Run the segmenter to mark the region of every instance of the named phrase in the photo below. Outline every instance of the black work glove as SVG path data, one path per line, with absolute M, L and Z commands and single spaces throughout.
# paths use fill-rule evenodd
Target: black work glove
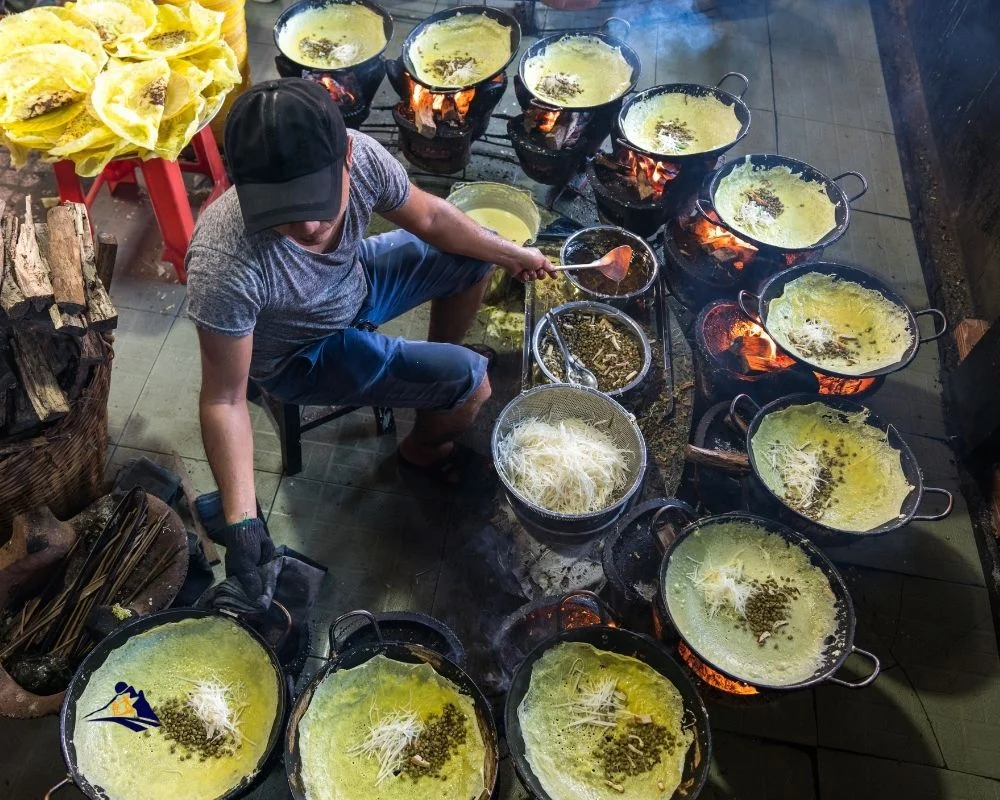
M 228 525 L 223 531 L 223 544 L 226 548 L 225 557 L 225 570 L 227 577 L 233 577 L 239 582 L 251 603 L 264 594 L 264 583 L 257 568 L 276 558 L 275 548 L 262 520 L 255 518 Z

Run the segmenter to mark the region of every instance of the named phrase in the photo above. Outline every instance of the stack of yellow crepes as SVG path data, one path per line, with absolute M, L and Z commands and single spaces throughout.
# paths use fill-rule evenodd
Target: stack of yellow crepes
M 180 5 L 156 5 L 150 0 L 80 0 L 62 7 L 38 8 L 0 19 L 0 143 L 8 148 L 16 165 L 23 164 L 30 150 L 40 151 L 47 160 L 72 159 L 80 176 L 96 176 L 111 159 L 125 157 L 176 159 L 198 129 L 219 110 L 228 92 L 241 80 L 235 55 L 220 35 L 224 15 L 190 1 Z

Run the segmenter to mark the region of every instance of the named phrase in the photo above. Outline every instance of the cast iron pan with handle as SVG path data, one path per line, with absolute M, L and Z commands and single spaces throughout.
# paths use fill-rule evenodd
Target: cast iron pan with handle
M 864 176 L 855 171 L 848 171 L 831 178 L 807 163 L 778 154 L 751 154 L 728 162 L 711 173 L 707 179 L 708 202 L 713 210 L 717 207 L 715 200 L 721 181 L 734 170 L 748 162 L 756 169 L 765 170 L 784 166 L 803 180 L 821 185 L 834 209 L 835 225 L 833 229 L 817 241 L 805 247 L 780 247 L 758 240 L 735 226 L 716 212 L 715 216 L 721 225 L 736 237 L 768 252 L 790 253 L 825 248 L 841 238 L 847 231 L 850 220 L 851 204 L 867 192 L 868 184 Z M 861 184 L 861 190 L 849 197 L 837 181 L 849 176 L 856 178 Z M 698 212 L 712 220 L 704 198 L 698 197 L 695 202 Z
M 422 645 L 409 642 L 387 641 L 383 636 L 378 620 L 369 611 L 357 610 L 341 615 L 330 625 L 330 650 L 327 660 L 300 695 L 292 708 L 285 738 L 284 756 L 287 779 L 294 800 L 306 800 L 299 747 L 298 726 L 309 706 L 316 690 L 323 681 L 334 672 L 359 666 L 379 655 L 401 662 L 414 664 L 427 663 L 440 675 L 453 684 L 458 691 L 472 698 L 476 711 L 476 720 L 486 748 L 484 769 L 485 787 L 482 793 L 472 800 L 488 800 L 491 796 L 496 782 L 498 763 L 498 737 L 489 705 L 481 691 L 466 672 L 442 654 Z M 345 621 L 361 616 L 374 628 L 376 641 L 367 642 L 338 653 L 334 649 L 340 640 L 339 629 Z
M 745 431 L 747 452 L 749 456 L 751 493 L 763 501 L 779 520 L 801 532 L 816 542 L 828 545 L 847 544 L 898 530 L 911 521 L 936 521 L 946 518 L 952 511 L 954 498 L 947 489 L 924 486 L 921 470 L 910 448 L 894 426 L 885 422 L 864 406 L 847 399 L 833 396 L 801 393 L 783 396 L 761 407 L 746 394 L 737 395 L 730 404 L 730 420 L 740 431 Z M 796 405 L 806 405 L 818 402 L 845 415 L 863 412 L 867 413 L 866 424 L 886 433 L 889 445 L 899 452 L 903 476 L 913 488 L 904 500 L 898 516 L 872 529 L 863 532 L 849 531 L 824 525 L 795 509 L 769 488 L 761 478 L 751 445 L 752 439 L 766 416 Z M 927 493 L 945 497 L 946 505 L 942 512 L 917 514 L 923 498 Z M 740 406 L 748 407 L 753 413 L 749 422 L 741 415 Z
M 93 786 L 79 768 L 74 740 L 74 732 L 78 709 L 78 702 L 92 675 L 101 667 L 112 652 L 132 638 L 161 626 L 186 620 L 222 616 L 238 626 L 259 644 L 267 655 L 278 686 L 277 707 L 265 748 L 254 770 L 237 785 L 217 800 L 235 800 L 246 795 L 266 776 L 268 764 L 280 740 L 286 711 L 286 688 L 283 672 L 275 652 L 259 634 L 235 615 L 223 611 L 189 608 L 178 608 L 156 612 L 122 625 L 107 636 L 89 653 L 77 670 L 67 690 L 60 715 L 60 738 L 62 751 L 67 770 L 67 777 L 45 794 L 46 800 L 58 790 L 72 782 L 90 800 L 104 800 L 106 795 Z M 289 629 L 292 620 L 288 617 Z
M 671 498 L 664 501 L 652 523 L 654 528 L 657 519 L 665 515 L 676 515 L 687 524 L 668 546 L 661 562 L 658 589 L 667 615 L 678 634 L 697 657 L 713 669 L 739 682 L 747 683 L 764 692 L 784 692 L 808 688 L 824 682 L 829 682 L 852 689 L 864 688 L 874 682 L 881 670 L 880 661 L 875 655 L 854 645 L 856 618 L 852 601 L 842 577 L 830 560 L 817 546 L 803 536 L 776 521 L 744 512 L 733 512 L 699 519 L 693 509 L 687 504 Z M 794 684 L 768 684 L 727 671 L 714 663 L 712 657 L 687 640 L 677 625 L 671 609 L 666 584 L 670 562 L 679 545 L 688 537 L 713 526 L 740 523 L 756 526 L 780 537 L 790 545 L 803 551 L 810 563 L 821 571 L 828 580 L 836 602 L 837 630 L 827 642 L 820 665 L 810 678 Z M 873 667 L 871 673 L 860 681 L 850 682 L 834 676 L 852 652 L 871 660 Z
M 921 344 L 938 339 L 948 330 L 948 322 L 943 312 L 932 307 L 914 313 L 900 296 L 874 275 L 859 267 L 837 263 L 816 261 L 804 263 L 776 272 L 761 287 L 757 296 L 746 290 L 739 290 L 738 301 L 743 313 L 763 327 L 770 337 L 775 338 L 767 324 L 770 302 L 782 295 L 787 284 L 809 273 L 815 273 L 858 284 L 865 288 L 879 293 L 908 317 L 908 329 L 912 338 L 911 345 L 899 360 L 882 368 L 858 374 L 840 373 L 826 366 L 814 364 L 796 354 L 788 353 L 794 359 L 828 375 L 850 379 L 867 378 L 884 375 L 903 369 L 913 360 Z M 933 334 L 921 338 L 916 319 L 929 314 L 939 321 Z M 822 316 L 822 309 L 816 309 L 817 316 Z
M 527 790 L 535 800 L 551 800 L 532 770 L 526 758 L 524 738 L 518 715 L 518 709 L 528 690 L 533 666 L 546 651 L 563 642 L 584 642 L 599 649 L 638 659 L 670 681 L 681 694 L 686 718 L 694 723 L 694 740 L 686 758 L 680 786 L 673 796 L 675 800 L 692 800 L 698 796 L 707 781 L 711 756 L 711 736 L 707 711 L 688 674 L 668 653 L 664 645 L 649 637 L 614 626 L 602 601 L 590 591 L 576 591 L 563 596 L 562 603 L 575 596 L 586 596 L 602 610 L 605 619 L 602 624 L 563 630 L 543 642 L 528 655 L 514 673 L 505 706 L 505 727 L 507 743 L 518 775 Z

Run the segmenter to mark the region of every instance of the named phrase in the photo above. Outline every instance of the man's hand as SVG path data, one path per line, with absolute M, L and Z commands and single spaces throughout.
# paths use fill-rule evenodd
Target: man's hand
M 275 547 L 260 519 L 254 518 L 227 526 L 223 532 L 223 542 L 226 549 L 225 556 L 225 569 L 227 577 L 235 577 L 240 583 L 250 601 L 255 601 L 265 591 L 257 568 L 274 559 L 276 555 Z
M 521 247 L 518 260 L 513 263 L 503 265 L 504 269 L 514 278 L 522 282 L 545 278 L 556 274 L 550 261 L 539 249 Z

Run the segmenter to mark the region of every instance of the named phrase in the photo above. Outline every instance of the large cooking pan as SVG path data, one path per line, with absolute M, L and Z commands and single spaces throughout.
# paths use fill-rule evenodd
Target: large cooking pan
M 855 171 L 848 171 L 831 178 L 805 162 L 777 154 L 751 154 L 724 164 L 708 176 L 708 202 L 712 209 L 716 208 L 715 198 L 721 181 L 735 169 L 749 162 L 754 168 L 767 169 L 786 167 L 795 175 L 806 181 L 821 184 L 830 203 L 834 206 L 835 227 L 819 240 L 805 247 L 779 247 L 756 239 L 731 223 L 716 212 L 712 217 L 703 198 L 696 199 L 695 204 L 701 213 L 719 224 L 740 239 L 766 251 L 797 252 L 827 247 L 842 237 L 849 227 L 851 204 L 867 192 L 868 184 L 864 176 Z M 849 176 L 856 178 L 861 184 L 861 190 L 849 197 L 837 181 Z
M 610 108 L 621 103 L 624 97 L 633 90 L 641 75 L 641 62 L 637 52 L 624 42 L 631 25 L 626 21 L 614 17 L 607 20 L 600 31 L 568 31 L 548 36 L 532 44 L 521 57 L 518 68 L 518 80 L 515 87 L 522 107 L 532 106 L 540 109 L 579 112 Z M 629 85 L 615 98 L 594 106 L 582 106 L 556 105 L 535 96 L 525 81 L 524 70 L 528 60 L 543 53 L 554 43 L 565 39 L 581 36 L 593 37 L 601 40 L 609 46 L 619 49 L 632 71 Z M 616 38 L 611 32 L 618 30 L 623 30 L 622 38 Z
M 766 502 L 780 519 L 814 540 L 828 544 L 849 543 L 895 531 L 912 521 L 934 521 L 946 518 L 952 512 L 953 496 L 947 489 L 924 486 L 921 470 L 910 448 L 894 426 L 885 422 L 865 407 L 847 399 L 831 396 L 801 393 L 781 397 L 762 407 L 746 394 L 737 395 L 730 405 L 730 419 L 746 436 L 746 445 L 751 471 L 750 477 L 752 493 Z M 752 440 L 763 421 L 768 415 L 796 405 L 806 405 L 818 402 L 845 414 L 867 413 L 866 424 L 885 433 L 890 446 L 899 451 L 903 475 L 913 488 L 902 503 L 899 516 L 873 529 L 864 532 L 848 531 L 824 525 L 795 509 L 769 488 L 761 478 L 751 445 Z M 931 514 L 917 513 L 925 494 L 937 494 L 946 498 L 946 506 L 943 511 Z M 741 415 L 741 405 L 753 411 L 749 421 Z
M 402 59 L 404 67 L 412 79 L 434 92 L 447 93 L 454 93 L 468 87 L 442 87 L 422 81 L 416 77 L 418 73 L 411 56 L 411 50 L 417 37 L 432 24 L 463 14 L 486 16 L 509 29 L 510 41 L 509 57 L 492 75 L 476 81 L 476 84 L 484 83 L 494 78 L 505 70 L 514 58 L 519 48 L 521 36 L 520 26 L 514 17 L 499 9 L 486 5 L 460 5 L 430 15 L 412 29 L 405 39 L 402 46 Z
M 759 296 L 741 289 L 737 298 L 744 313 L 763 327 L 770 336 L 774 337 L 767 324 L 770 302 L 783 294 L 785 285 L 808 273 L 816 273 L 855 283 L 879 293 L 908 317 L 908 331 L 912 338 L 911 345 L 900 359 L 894 363 L 876 370 L 853 374 L 838 372 L 826 366 L 814 364 L 796 354 L 790 354 L 795 359 L 826 374 L 850 379 L 874 377 L 891 373 L 904 368 L 912 361 L 922 343 L 932 341 L 943 335 L 948 329 L 947 319 L 940 309 L 931 308 L 913 312 L 901 297 L 875 276 L 859 267 L 827 262 L 807 262 L 778 272 L 768 279 L 759 290 Z M 921 337 L 917 325 L 917 317 L 931 315 L 940 320 L 940 325 L 931 336 Z M 816 316 L 822 317 L 822 309 L 816 308 Z
M 507 742 L 517 773 L 525 787 L 536 800 L 550 800 L 526 759 L 524 739 L 517 711 L 528 690 L 533 666 L 546 651 L 563 642 L 584 642 L 599 649 L 638 659 L 669 680 L 681 694 L 686 716 L 693 720 L 695 737 L 686 759 L 680 786 L 673 796 L 677 800 L 692 800 L 697 797 L 707 781 L 711 756 L 711 736 L 707 711 L 688 674 L 667 652 L 663 645 L 648 637 L 611 625 L 607 610 L 602 601 L 593 592 L 579 591 L 564 595 L 560 605 L 575 596 L 588 597 L 603 613 L 603 624 L 564 630 L 546 640 L 530 653 L 514 673 L 505 704 L 505 727 Z
M 381 58 L 393 34 L 393 19 L 389 12 L 381 6 L 371 0 L 301 0 L 287 7 L 278 17 L 273 28 L 273 37 L 275 46 L 279 53 L 297 68 L 307 72 L 323 72 L 336 76 L 337 73 L 358 72 L 363 74 L 374 68 L 381 69 Z M 286 26 L 291 19 L 305 12 L 338 4 L 359 4 L 378 14 L 383 19 L 383 29 L 386 43 L 379 52 L 359 63 L 340 69 L 324 69 L 299 63 L 282 49 L 280 40 Z
M 788 691 L 806 688 L 825 682 L 833 683 L 852 689 L 862 688 L 871 684 L 877 677 L 881 668 L 880 661 L 874 654 L 856 647 L 854 643 L 856 620 L 853 604 L 842 577 L 830 560 L 808 539 L 775 521 L 749 513 L 735 512 L 698 519 L 692 508 L 681 501 L 666 499 L 655 518 L 673 513 L 688 523 L 669 545 L 661 562 L 658 587 L 663 606 L 674 628 L 697 657 L 713 669 L 733 679 L 766 691 Z M 679 545 L 687 538 L 715 526 L 735 523 L 752 525 L 779 536 L 792 546 L 801 550 L 812 565 L 818 568 L 828 580 L 836 602 L 837 629 L 824 651 L 820 665 L 810 678 L 794 684 L 769 684 L 758 681 L 750 681 L 744 676 L 727 671 L 713 662 L 711 654 L 700 650 L 684 637 L 677 625 L 665 586 L 671 571 L 671 560 Z M 852 682 L 834 677 L 851 653 L 857 653 L 873 662 L 872 672 L 860 681 Z M 681 570 L 685 576 L 690 566 L 682 565 Z
M 325 679 L 334 672 L 359 666 L 379 655 L 401 662 L 416 664 L 429 663 L 436 672 L 456 686 L 458 690 L 472 699 L 476 710 L 476 720 L 486 748 L 486 757 L 484 766 L 485 788 L 479 796 L 469 800 L 489 800 L 496 782 L 498 762 L 498 738 L 489 704 L 480 690 L 467 673 L 443 655 L 420 644 L 385 640 L 376 617 L 367 611 L 352 611 L 338 617 L 330 626 L 328 659 L 294 703 L 286 733 L 284 753 L 286 773 L 291 792 L 295 800 L 306 800 L 299 747 L 298 726 L 309 706 L 316 690 Z M 341 626 L 349 619 L 362 617 L 374 628 L 376 641 L 369 641 L 340 653 L 335 652 Z
M 751 122 L 751 113 L 743 98 L 749 87 L 749 79 L 740 72 L 728 72 L 713 86 L 685 83 L 664 84 L 642 91 L 626 99 L 618 115 L 616 131 L 628 147 L 649 157 L 658 160 L 682 163 L 693 161 L 710 161 L 733 147 L 748 134 Z M 630 113 L 643 103 L 657 97 L 669 94 L 681 94 L 693 97 L 712 97 L 722 104 L 732 108 L 741 125 L 736 137 L 729 142 L 707 151 L 677 154 L 661 154 L 642 148 L 629 139 L 626 133 L 626 121 Z M 721 89 L 722 84 L 729 78 L 737 78 L 743 82 L 743 88 L 737 95 Z
M 60 733 L 61 747 L 67 770 L 67 777 L 45 794 L 46 800 L 59 789 L 72 782 L 90 800 L 105 800 L 106 795 L 93 786 L 79 768 L 73 734 L 79 709 L 78 702 L 92 675 L 116 649 L 135 636 L 165 625 L 185 620 L 217 616 L 223 617 L 238 627 L 260 645 L 267 655 L 278 686 L 277 708 L 267 740 L 267 745 L 254 770 L 245 777 L 242 782 L 217 800 L 234 800 L 247 794 L 266 773 L 265 767 L 280 739 L 286 709 L 285 682 L 281 666 L 273 650 L 262 637 L 240 619 L 227 612 L 188 608 L 180 608 L 157 612 L 139 618 L 118 628 L 99 642 L 78 668 L 67 690 L 60 715 Z M 135 769 L 142 769 L 142 764 L 136 764 Z

